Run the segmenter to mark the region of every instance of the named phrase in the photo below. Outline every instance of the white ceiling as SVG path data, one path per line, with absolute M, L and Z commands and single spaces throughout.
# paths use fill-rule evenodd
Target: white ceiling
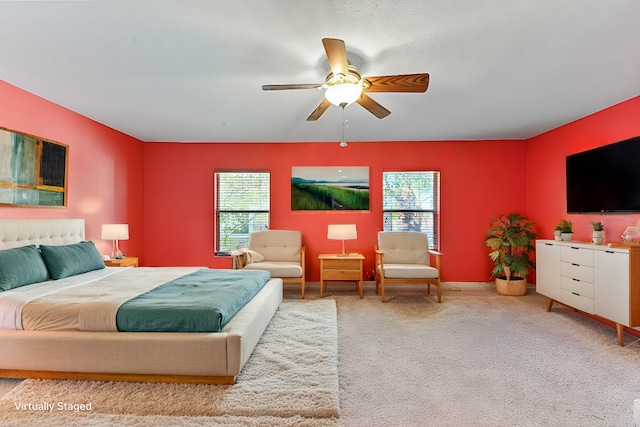
M 636 0 L 281 0 L 131 0 L 127 1 L 0 1 L 0 79 L 145 141 L 339 141 L 342 137 L 342 110 L 333 106 L 316 122 L 304 121 L 323 98 L 319 90 L 261 91 L 262 84 L 323 83 L 329 69 L 321 41 L 323 37 L 341 38 L 346 42 L 348 54 L 363 76 L 429 72 L 431 85 L 426 93 L 373 93 L 369 95 L 393 113 L 381 121 L 355 103 L 346 109 L 347 141 L 494 139 L 529 138 L 640 94 L 640 1 Z

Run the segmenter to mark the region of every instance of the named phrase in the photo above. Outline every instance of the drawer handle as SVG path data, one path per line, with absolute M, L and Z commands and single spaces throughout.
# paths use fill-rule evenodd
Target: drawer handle
M 573 295 L 580 296 L 580 294 L 573 292 L 572 293 Z
M 576 263 L 572 263 L 571 265 L 576 266 L 580 266 L 580 265 Z
M 608 253 L 613 254 L 616 252 L 607 250 L 604 252 Z
M 572 278 L 573 281 L 580 282 L 580 280 L 578 279 Z
M 577 247 L 571 247 L 571 249 L 579 250 L 581 248 Z

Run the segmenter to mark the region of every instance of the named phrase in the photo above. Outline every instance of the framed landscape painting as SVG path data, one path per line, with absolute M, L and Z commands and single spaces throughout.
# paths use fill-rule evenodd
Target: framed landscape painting
M 67 175 L 68 149 L 66 145 L 6 129 L 0 128 L 0 205 L 11 206 L 35 206 L 62 207 L 66 206 L 67 196 Z
M 369 210 L 369 167 L 333 167 L 306 167 L 292 167 L 291 190 L 291 210 Z

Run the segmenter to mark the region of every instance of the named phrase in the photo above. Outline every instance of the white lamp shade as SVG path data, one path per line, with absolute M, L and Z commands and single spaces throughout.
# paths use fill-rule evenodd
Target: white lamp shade
M 328 226 L 327 238 L 333 240 L 350 240 L 357 239 L 357 231 L 356 224 L 333 224 Z
M 129 231 L 128 224 L 103 224 L 102 229 L 101 238 L 104 240 L 129 240 Z

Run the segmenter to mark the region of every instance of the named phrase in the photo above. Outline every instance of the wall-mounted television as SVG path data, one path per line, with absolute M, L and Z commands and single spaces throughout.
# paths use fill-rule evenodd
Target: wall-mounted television
M 566 178 L 567 212 L 572 213 L 621 213 L 640 212 L 640 136 L 576 154 L 566 156 Z

